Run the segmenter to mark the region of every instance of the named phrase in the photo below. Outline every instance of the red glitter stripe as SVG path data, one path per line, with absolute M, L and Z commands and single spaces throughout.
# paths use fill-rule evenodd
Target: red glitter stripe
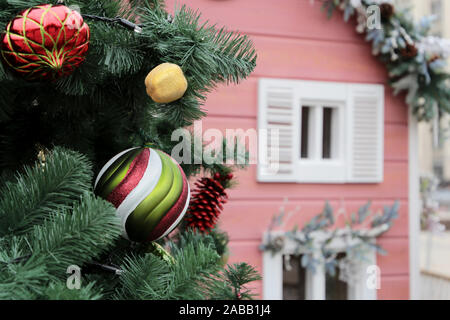
M 142 178 L 147 168 L 149 160 L 150 154 L 150 149 L 146 148 L 134 158 L 124 178 L 108 196 L 107 199 L 110 203 L 111 202 L 117 209 L 120 205 L 134 188 L 138 185 Z
M 188 193 L 188 183 L 185 174 L 179 165 L 177 164 L 179 169 L 181 172 L 183 180 L 183 187 L 180 196 L 176 202 L 168 211 L 161 220 L 155 227 L 150 234 L 147 239 L 147 241 L 153 241 L 157 239 L 163 235 L 167 231 L 177 219 L 182 212 L 186 204 Z

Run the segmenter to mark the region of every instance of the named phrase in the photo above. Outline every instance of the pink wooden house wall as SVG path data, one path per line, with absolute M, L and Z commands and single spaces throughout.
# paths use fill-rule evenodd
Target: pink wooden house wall
M 257 68 L 250 78 L 237 86 L 221 87 L 210 95 L 206 104 L 208 115 L 203 122 L 203 128 L 217 128 L 223 130 L 227 128 L 257 129 L 257 84 L 260 77 L 383 84 L 387 83 L 387 74 L 383 66 L 371 53 L 371 48 L 355 30 L 353 23 L 345 24 L 339 14 L 328 20 L 325 12 L 321 11 L 321 1 L 315 1 L 313 6 L 310 0 L 176 0 L 167 0 L 167 7 L 169 11 L 183 3 L 202 12 L 203 16 L 213 22 L 249 35 L 254 42 L 258 55 Z M 229 192 L 230 200 L 221 216 L 221 227 L 229 232 L 231 253 L 230 262 L 245 261 L 256 267 L 262 275 L 262 255 L 258 248 L 262 237 L 274 213 L 278 212 L 285 196 L 289 198 L 288 208 L 301 207 L 301 211 L 291 220 L 300 226 L 323 209 L 325 200 L 329 200 L 334 209 L 344 206 L 351 213 L 368 200 L 372 200 L 374 210 L 399 200 L 401 205 L 400 216 L 395 222 L 393 228 L 379 239 L 378 243 L 388 251 L 388 256 L 377 256 L 377 262 L 381 270 L 381 288 L 378 292 L 378 299 L 409 299 L 408 222 L 408 144 L 407 109 L 402 97 L 394 97 L 390 88 L 385 86 L 384 182 L 377 184 L 288 184 L 258 183 L 256 179 L 256 165 L 252 165 L 248 170 L 237 173 L 239 185 Z M 262 298 L 262 281 L 253 284 L 255 290 Z

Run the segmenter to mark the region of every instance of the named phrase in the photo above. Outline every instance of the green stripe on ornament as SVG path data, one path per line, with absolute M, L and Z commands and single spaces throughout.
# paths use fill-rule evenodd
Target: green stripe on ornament
M 146 232 L 151 232 L 175 203 L 178 199 L 182 191 L 183 183 L 183 177 L 178 167 L 172 160 L 170 157 L 163 153 L 158 151 L 159 155 L 167 160 L 173 173 L 174 177 L 173 183 L 171 188 L 164 199 L 152 210 L 146 218 L 144 222 Z M 145 234 L 148 236 L 148 233 Z
M 96 191 L 100 192 L 104 186 L 106 181 L 113 175 L 120 166 L 129 157 L 131 149 L 130 151 L 126 152 L 123 154 L 110 165 L 102 175 L 99 180 L 96 187 Z
M 125 177 L 130 167 L 132 162 L 137 155 L 143 150 L 141 149 L 133 149 L 126 153 L 114 162 L 102 176 L 97 185 L 96 192 L 99 196 L 106 199 L 108 195 L 112 192 Z
M 170 160 L 166 157 L 162 157 L 160 153 L 151 148 L 151 152 L 157 152 L 161 160 L 162 166 L 160 179 L 155 187 L 151 192 L 136 208 L 129 216 L 127 219 L 125 228 L 130 239 L 139 241 L 141 240 L 145 240 L 147 234 L 152 231 L 145 226 L 145 221 L 148 216 L 168 194 L 172 187 L 174 180 L 174 176 L 173 171 L 170 165 Z

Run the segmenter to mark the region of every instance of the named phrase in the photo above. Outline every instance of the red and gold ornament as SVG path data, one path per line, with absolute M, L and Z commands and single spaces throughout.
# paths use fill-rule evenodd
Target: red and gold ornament
M 89 47 L 90 29 L 78 12 L 63 5 L 42 4 L 26 9 L 9 22 L 1 38 L 0 48 L 4 63 L 13 71 L 28 80 L 43 80 L 56 79 L 71 74 L 85 59 Z

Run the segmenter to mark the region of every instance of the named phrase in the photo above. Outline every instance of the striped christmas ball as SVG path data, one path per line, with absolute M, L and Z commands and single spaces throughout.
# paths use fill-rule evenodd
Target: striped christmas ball
M 190 195 L 189 184 L 183 171 L 176 161 L 164 152 L 150 148 L 131 148 L 116 155 L 102 168 L 95 182 L 95 193 L 113 204 L 117 209 L 123 228 L 123 236 L 133 241 L 143 242 L 157 240 L 169 234 L 181 221 L 189 205 Z

